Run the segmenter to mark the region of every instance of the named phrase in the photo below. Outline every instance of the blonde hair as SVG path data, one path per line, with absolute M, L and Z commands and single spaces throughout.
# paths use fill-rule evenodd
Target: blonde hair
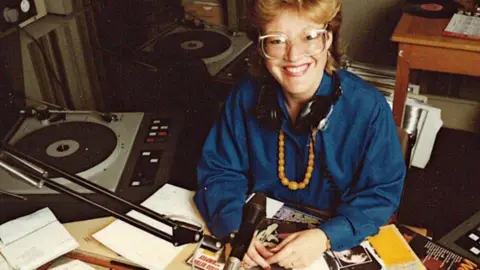
M 264 26 L 274 20 L 280 11 L 285 10 L 292 10 L 306 15 L 312 21 L 319 24 L 328 24 L 327 30 L 332 33 L 332 44 L 329 50 L 325 69 L 330 75 L 339 68 L 341 59 L 343 54 L 340 47 L 339 40 L 339 31 L 342 19 L 341 14 L 341 7 L 340 0 L 250 0 L 250 23 L 248 33 L 251 39 L 256 41 L 259 34 Z

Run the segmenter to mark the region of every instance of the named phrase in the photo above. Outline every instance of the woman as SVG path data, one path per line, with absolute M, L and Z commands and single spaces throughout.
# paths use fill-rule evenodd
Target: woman
M 243 260 L 246 267 L 260 266 L 266 269 L 275 263 L 287 268 L 306 268 L 329 248 L 336 251 L 347 249 L 357 245 L 368 236 L 376 233 L 379 227 L 387 221 L 398 206 L 406 170 L 401 148 L 390 108 L 380 92 L 354 75 L 338 68 L 337 38 L 341 20 L 339 0 L 256 0 L 252 7 L 252 21 L 258 32 L 258 44 L 268 76 L 263 79 L 248 78 L 239 83 L 226 101 L 222 115 L 212 129 L 205 143 L 197 171 L 199 188 L 193 199 L 211 231 L 216 237 L 224 237 L 238 229 L 242 219 L 242 210 L 247 192 L 261 192 L 274 199 L 328 211 L 332 214 L 332 218 L 315 228 L 290 235 L 275 248 L 268 250 L 254 240 Z

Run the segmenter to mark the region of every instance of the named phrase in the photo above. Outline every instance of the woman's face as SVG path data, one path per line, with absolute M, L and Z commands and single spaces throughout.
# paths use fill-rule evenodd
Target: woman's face
M 302 14 L 294 11 L 286 10 L 280 12 L 273 21 L 264 26 L 262 35 L 276 34 L 280 33 L 286 36 L 292 42 L 282 59 L 273 59 L 266 57 L 264 61 L 267 68 L 272 75 L 282 87 L 287 95 L 301 97 L 311 97 L 320 85 L 327 59 L 327 53 L 332 41 L 331 34 L 327 34 L 324 44 L 324 48 L 321 52 L 311 56 L 308 56 L 305 51 L 305 47 L 300 44 L 300 40 L 304 37 L 307 30 L 312 29 L 323 29 L 326 25 L 315 23 Z

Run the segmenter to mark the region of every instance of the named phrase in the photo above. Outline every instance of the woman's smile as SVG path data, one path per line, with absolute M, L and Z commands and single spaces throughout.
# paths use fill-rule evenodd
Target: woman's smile
M 298 77 L 302 76 L 307 72 L 310 65 L 309 63 L 305 63 L 307 64 L 295 65 L 288 65 L 283 67 L 285 75 L 293 77 Z

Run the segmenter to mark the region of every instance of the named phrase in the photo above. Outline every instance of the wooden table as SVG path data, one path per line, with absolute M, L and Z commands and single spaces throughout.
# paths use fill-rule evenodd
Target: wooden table
M 392 40 L 399 43 L 397 62 L 397 69 L 393 107 L 393 113 L 397 126 L 401 126 L 407 94 L 410 74 L 410 69 L 415 69 L 442 72 L 468 75 L 475 76 L 480 76 L 480 41 L 471 40 L 442 36 L 442 32 L 447 25 L 450 19 L 430 19 L 404 14 L 398 24 L 392 36 Z

